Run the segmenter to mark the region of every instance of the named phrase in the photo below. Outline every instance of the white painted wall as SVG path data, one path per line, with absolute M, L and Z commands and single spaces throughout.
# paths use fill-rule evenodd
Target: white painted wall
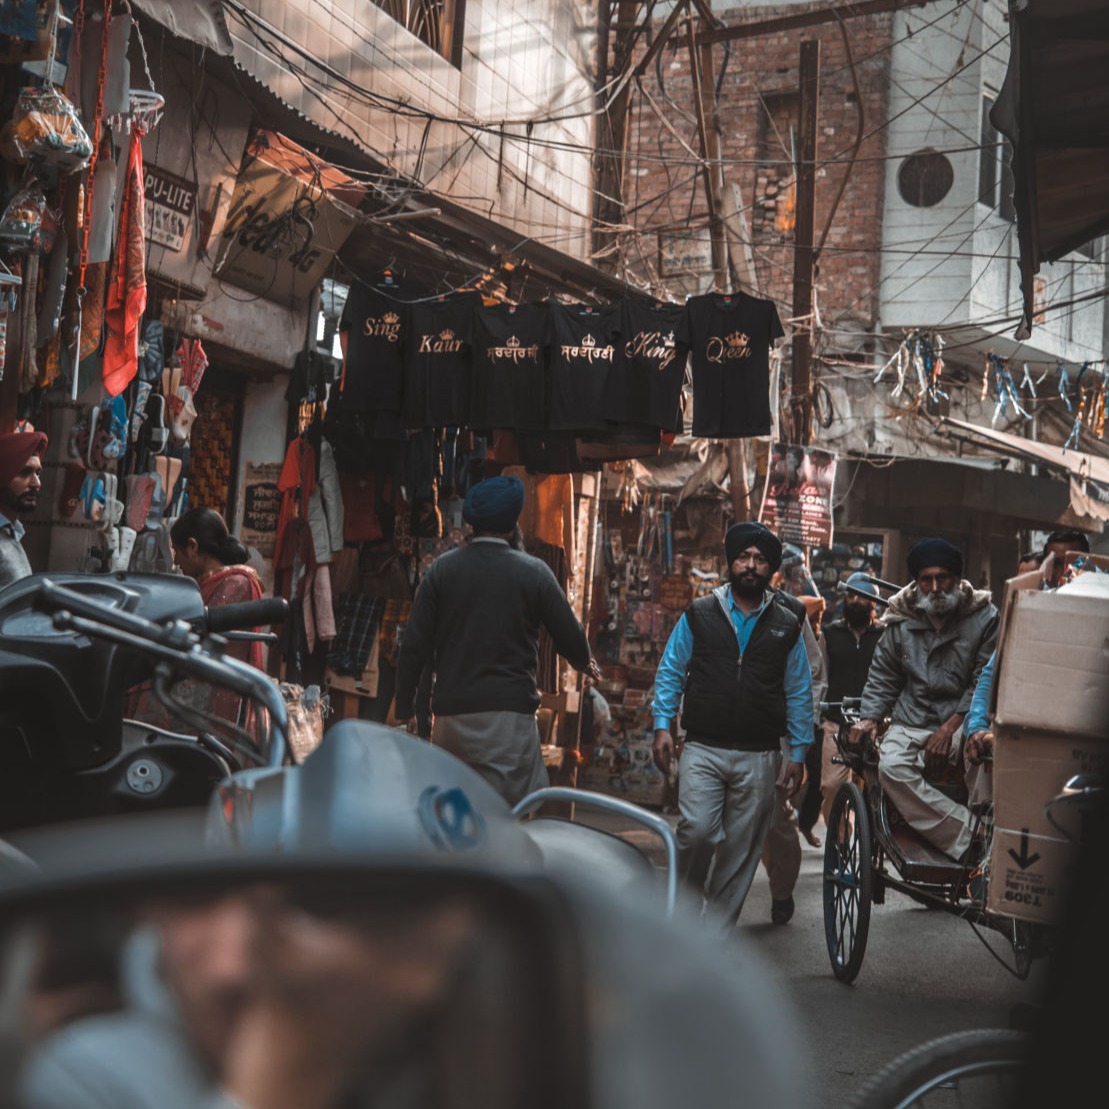
M 227 9 L 237 60 L 287 102 L 325 128 L 353 138 L 399 173 L 416 176 L 426 186 L 548 245 L 585 259 L 588 248 L 592 199 L 592 110 L 591 52 L 595 36 L 594 5 L 583 0 L 467 0 L 461 69 L 456 69 L 369 0 L 244 0 L 244 5 L 278 32 L 378 99 L 376 106 L 308 64 L 316 80 L 309 89 L 261 46 L 242 18 Z M 394 110 L 399 103 L 438 116 L 430 125 L 420 114 Z M 536 121 L 528 146 L 526 121 Z
M 1010 54 L 1005 0 L 974 0 L 951 13 L 952 4 L 938 0 L 922 8 L 895 14 L 891 73 L 889 143 L 883 224 L 880 317 L 883 328 L 950 327 L 976 321 L 986 321 L 978 344 L 984 351 L 995 337 L 1011 338 L 1021 304 L 1016 228 L 988 206 L 979 202 L 979 153 L 974 148 L 980 141 L 982 96 L 995 96 L 1001 87 Z M 1060 310 L 1034 326 L 1031 340 L 1018 351 L 1015 344 L 1001 342 L 999 349 L 1028 358 L 1047 357 L 1076 362 L 1103 357 L 1105 316 L 1104 303 L 1096 299 L 1073 310 Z M 896 183 L 902 157 L 927 147 L 946 151 L 954 169 L 954 185 L 945 199 L 932 208 L 915 208 L 902 199 Z M 1066 301 L 1106 284 L 1106 266 L 1074 253 L 1040 271 L 1047 284 L 1047 303 Z

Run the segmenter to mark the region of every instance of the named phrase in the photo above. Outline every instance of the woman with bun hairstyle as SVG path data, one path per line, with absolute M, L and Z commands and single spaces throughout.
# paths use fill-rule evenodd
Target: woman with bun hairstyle
M 263 587 L 255 571 L 246 564 L 249 554 L 247 548 L 230 533 L 221 515 L 212 509 L 198 507 L 187 510 L 170 528 L 174 562 L 182 574 L 195 580 L 199 586 L 203 603 L 208 608 L 262 599 Z M 242 698 L 232 690 L 214 689 L 205 684 L 187 679 L 176 684 L 174 695 L 195 707 L 236 723 L 255 735 L 256 715 L 249 704 L 244 719 L 240 719 L 243 703 Z M 171 719 L 145 688 L 131 716 L 175 731 L 180 729 L 180 722 Z M 225 655 L 246 662 L 260 670 L 266 668 L 262 645 L 258 640 L 231 640 L 226 648 Z

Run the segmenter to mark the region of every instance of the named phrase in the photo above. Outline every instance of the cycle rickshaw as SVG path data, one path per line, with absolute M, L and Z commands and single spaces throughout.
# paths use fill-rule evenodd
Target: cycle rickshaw
M 963 865 L 939 851 L 905 821 L 883 789 L 878 773 L 880 738 L 866 736 L 860 745 L 847 741 L 851 725 L 858 720 L 860 698 L 846 698 L 839 702 L 821 704 L 824 712 L 839 710 L 844 722 L 835 738 L 838 750 L 834 760 L 849 768 L 852 777 L 839 788 L 830 810 L 824 858 L 823 889 L 825 936 L 833 973 L 840 981 L 852 982 L 860 972 L 867 944 L 872 904 L 884 904 L 886 891 L 893 889 L 930 908 L 943 910 L 1004 936 L 1011 943 L 1014 959 L 1010 970 L 1023 980 L 1029 975 L 1034 957 L 1046 953 L 1047 926 L 1001 914 L 987 907 L 988 869 L 992 839 L 992 805 L 974 813 L 975 834 L 985 838 L 984 863 L 974 866 Z M 967 788 L 961 774 L 947 773 L 941 779 L 926 771 L 929 782 L 963 804 L 967 803 Z M 866 579 L 886 591 L 900 588 L 876 578 Z M 866 597 L 883 605 L 888 601 L 867 592 Z M 861 592 L 844 584 L 841 591 Z

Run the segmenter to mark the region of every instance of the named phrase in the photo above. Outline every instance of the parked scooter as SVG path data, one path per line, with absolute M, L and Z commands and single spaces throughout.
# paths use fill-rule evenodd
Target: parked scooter
M 175 575 L 118 573 L 113 575 L 36 574 L 0 590 L 0 832 L 114 813 L 204 804 L 216 783 L 250 761 L 280 765 L 286 754 L 284 705 L 273 682 L 256 683 L 256 671 L 221 654 L 228 641 L 220 635 L 283 621 L 289 608 L 281 598 L 206 609 L 195 581 Z M 172 704 L 175 680 L 181 676 L 226 685 L 261 702 L 275 719 L 265 744 L 252 751 L 232 736 L 229 741 L 216 722 L 183 705 L 174 709 L 183 725 L 178 732 L 125 719 L 127 691 L 149 682 L 158 698 Z

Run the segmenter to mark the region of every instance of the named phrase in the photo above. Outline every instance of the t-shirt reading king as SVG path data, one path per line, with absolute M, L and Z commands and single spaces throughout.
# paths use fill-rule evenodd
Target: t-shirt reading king
M 545 428 L 546 368 L 546 351 L 545 344 L 547 309 L 543 303 L 526 303 L 518 305 L 500 304 L 478 309 L 473 316 L 473 363 L 471 373 L 471 401 L 469 426 L 474 429 L 541 430 Z
M 681 393 L 685 378 L 689 348 L 687 309 L 685 304 L 628 300 L 621 303 L 614 365 L 609 373 L 602 404 L 602 412 L 606 419 L 625 424 L 658 428 L 667 432 L 682 433 Z
M 771 301 L 739 293 L 732 294 L 710 293 L 689 298 L 686 305 L 690 334 L 693 393 L 693 436 L 705 438 L 737 438 L 767 435 L 772 431 L 769 396 L 769 351 L 771 343 L 784 334 L 775 306 Z
M 407 348 L 402 415 L 404 425 L 409 428 L 449 427 L 467 426 L 469 418 L 471 378 L 471 346 L 473 313 L 483 304 L 480 292 L 466 292 L 411 304 L 409 308 Z
M 597 429 L 605 426 L 601 411 L 601 399 L 614 356 L 614 344 L 611 336 L 617 315 L 614 309 L 600 309 L 584 304 L 565 305 L 551 300 L 548 304 L 550 400 L 549 427 L 554 430 L 578 430 Z
M 362 283 L 355 283 L 348 294 L 339 326 L 340 333 L 347 329 L 346 352 L 339 390 L 343 407 L 355 411 L 400 411 L 403 392 L 406 324 L 403 304 Z

